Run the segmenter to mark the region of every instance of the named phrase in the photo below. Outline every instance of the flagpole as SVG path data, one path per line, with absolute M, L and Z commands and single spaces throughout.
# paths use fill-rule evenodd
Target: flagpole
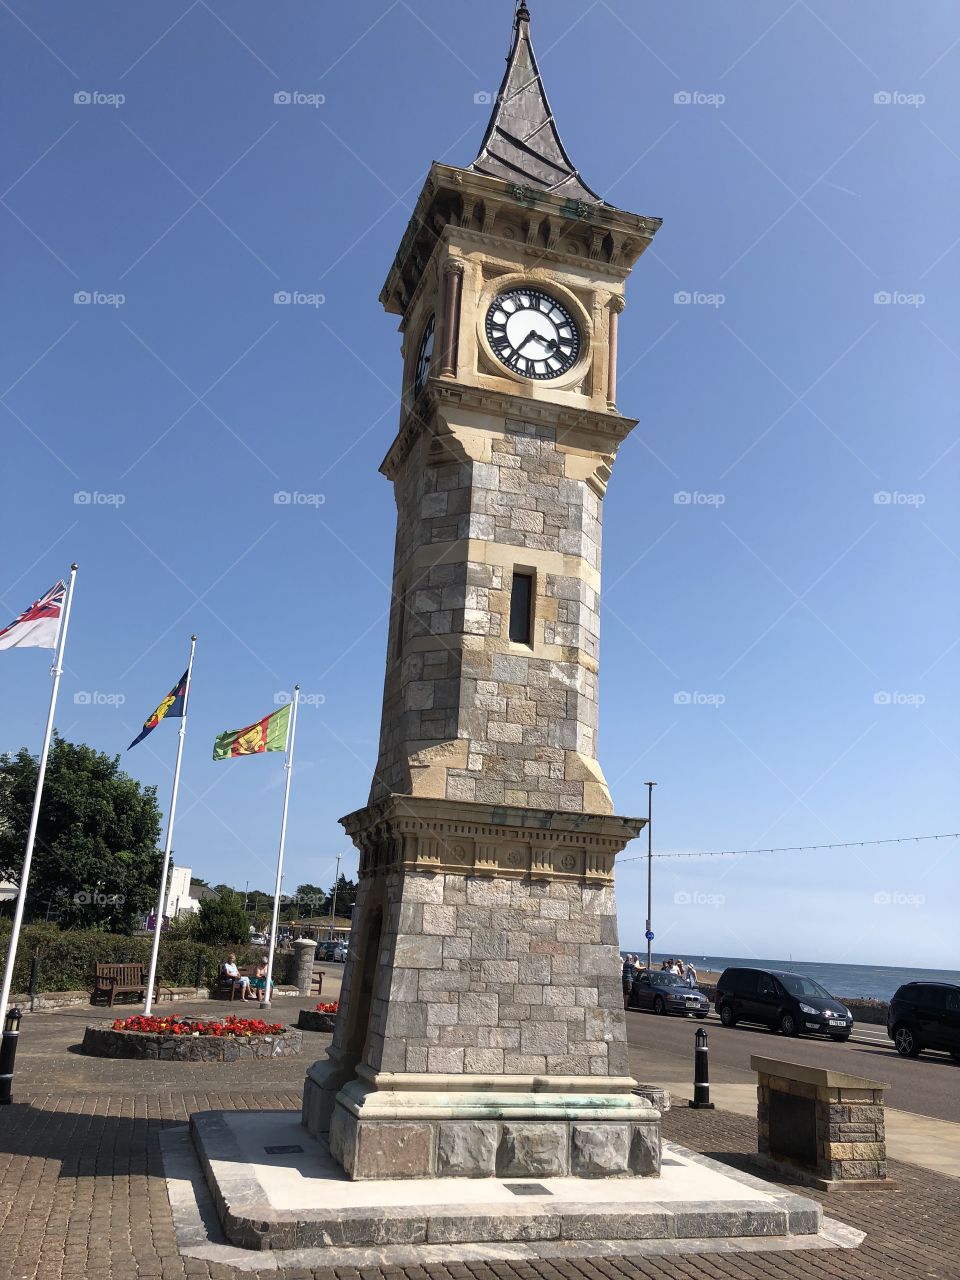
M 11 991 L 15 961 L 26 901 L 28 884 L 39 817 L 41 799 L 53 727 L 74 588 L 78 565 L 72 563 L 65 602 L 60 622 L 57 644 L 51 674 L 53 681 L 44 737 L 40 755 L 37 780 L 22 869 L 17 900 L 0 997 L 0 1018 L 5 1014 Z M 0 1090 L 9 1089 L 9 1082 L 4 1080 L 0 1085 Z M 5 1098 L 0 1091 L 0 1102 L 10 1102 L 9 1092 Z
M 294 685 L 293 703 L 287 759 L 285 763 L 286 776 L 280 834 L 276 881 L 273 908 L 272 923 L 269 943 L 267 971 L 263 996 L 260 1005 L 261 1009 L 270 1007 L 272 990 L 271 986 L 276 943 L 286 830 L 294 753 L 295 736 L 300 685 Z
M 197 637 L 192 635 L 185 686 L 171 798 L 168 816 L 160 887 L 144 1007 L 144 1015 L 149 1016 L 152 1010 L 159 946 L 172 845 L 174 824 L 186 727 L 191 678 Z

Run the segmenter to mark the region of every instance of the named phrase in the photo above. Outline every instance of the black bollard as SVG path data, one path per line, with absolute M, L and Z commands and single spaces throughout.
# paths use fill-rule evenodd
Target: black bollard
M 0 1105 L 10 1105 L 12 1101 L 12 1084 L 21 1017 L 21 1010 L 12 1006 L 7 1013 L 0 1043 Z
M 694 1099 L 689 1102 L 689 1107 L 697 1109 L 714 1109 L 714 1104 L 710 1101 L 709 1090 L 708 1037 L 705 1028 L 698 1028 L 695 1035 L 695 1058 Z

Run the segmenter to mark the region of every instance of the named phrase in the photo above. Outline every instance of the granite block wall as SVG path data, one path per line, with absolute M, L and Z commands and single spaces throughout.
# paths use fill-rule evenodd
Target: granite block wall
M 461 741 L 467 749 L 447 767 L 444 789 L 434 793 L 452 799 L 581 812 L 592 807 L 576 757 L 595 760 L 597 745 L 601 500 L 585 479 L 568 476 L 569 455 L 557 445 L 554 428 L 508 420 L 490 442 L 489 461 L 451 461 L 449 452 L 438 454 L 424 434 L 414 446 L 395 481 L 398 518 L 393 595 L 380 751 L 369 801 L 410 790 L 409 758 L 446 742 Z M 534 573 L 533 645 L 512 644 L 507 633 L 514 568 Z M 495 544 L 496 554 L 486 555 L 483 544 Z
M 377 899 L 384 902 L 384 920 L 363 1059 L 373 1071 L 483 1074 L 629 1076 L 613 887 L 593 888 L 579 884 L 409 872 L 362 880 L 355 914 L 370 910 Z M 342 1000 L 352 999 L 354 960 L 346 970 Z M 338 1021 L 333 1048 L 338 1052 L 343 1029 Z

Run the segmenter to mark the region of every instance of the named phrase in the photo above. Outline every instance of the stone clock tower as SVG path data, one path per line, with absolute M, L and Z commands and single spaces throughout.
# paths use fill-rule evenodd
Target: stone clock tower
M 561 142 L 530 42 L 530 14 L 521 0 L 506 74 L 478 158 L 465 170 L 434 163 L 381 294 L 383 307 L 400 317 L 404 367 L 399 431 L 380 469 L 394 487 L 398 518 L 379 756 L 367 805 L 341 820 L 360 852 L 360 885 L 333 1046 L 307 1073 L 303 1119 L 353 1178 L 452 1176 L 628 1176 L 659 1171 L 659 1114 L 632 1092 L 620 985 L 613 875 L 615 855 L 643 828 L 642 819 L 617 817 L 597 755 L 601 520 L 603 500 L 618 448 L 635 424 L 616 408 L 617 335 L 626 278 L 661 223 L 608 206 L 584 183 Z

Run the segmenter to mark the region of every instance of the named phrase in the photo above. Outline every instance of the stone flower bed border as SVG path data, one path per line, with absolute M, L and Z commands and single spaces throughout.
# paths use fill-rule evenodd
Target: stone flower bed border
M 297 1056 L 302 1052 L 303 1037 L 299 1030 L 287 1027 L 280 1033 L 244 1036 L 227 1034 L 167 1034 L 120 1030 L 100 1024 L 86 1026 L 82 1046 L 83 1054 L 119 1058 L 205 1062 L 227 1062 L 245 1059 L 266 1059 Z M 195 1022 L 222 1022 L 222 1019 L 191 1019 Z
M 297 1027 L 301 1030 L 333 1033 L 339 1002 L 319 1003 L 313 1010 L 300 1009 Z

